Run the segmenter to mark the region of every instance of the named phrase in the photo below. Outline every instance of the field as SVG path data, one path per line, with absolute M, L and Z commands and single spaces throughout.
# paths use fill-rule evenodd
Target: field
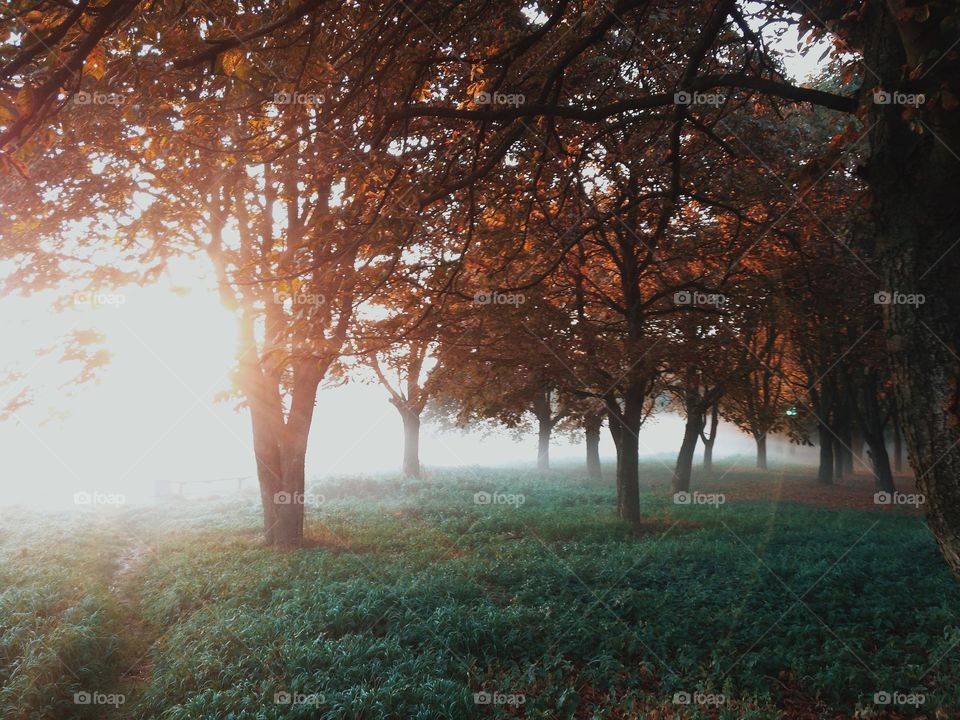
M 311 487 L 307 549 L 284 553 L 260 547 L 258 500 L 205 501 L 158 509 L 104 508 L 59 517 L 3 510 L 0 624 L 0 707 L 4 718 L 278 719 L 283 718 L 854 718 L 953 717 L 960 706 L 960 593 L 919 513 L 873 506 L 867 481 L 818 490 L 808 469 L 780 468 L 763 475 L 737 470 L 698 485 L 701 504 L 677 505 L 667 493 L 667 471 L 655 463 L 644 468 L 644 524 L 635 528 L 615 519 L 613 485 L 586 481 L 571 469 L 540 476 L 524 471 L 460 470 L 413 482 L 392 478 L 342 479 Z

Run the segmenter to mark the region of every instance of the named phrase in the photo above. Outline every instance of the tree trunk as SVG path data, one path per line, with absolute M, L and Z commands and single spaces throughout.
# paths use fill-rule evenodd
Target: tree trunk
M 836 436 L 833 440 L 833 452 L 834 456 L 833 461 L 833 470 L 835 479 L 839 480 L 843 478 L 843 468 L 844 464 L 842 443 Z
M 250 411 L 254 448 L 264 521 L 264 536 L 267 546 L 292 548 L 301 546 L 303 538 L 305 470 L 305 454 L 319 379 L 323 375 L 314 361 L 306 361 L 294 367 L 292 375 L 293 386 L 289 416 L 285 422 L 279 386 L 279 377 L 262 369 L 254 340 L 253 319 L 248 313 L 241 319 L 239 352 L 240 386 Z
M 855 475 L 859 469 L 863 469 L 863 460 L 864 438 L 862 431 L 855 428 L 852 437 L 852 446 L 851 444 L 853 459 L 852 457 L 853 467 L 852 471 Z
M 620 465 L 622 454 L 622 437 L 621 414 L 619 410 L 610 405 L 607 410 L 608 428 L 612 440 L 614 444 L 616 457 L 616 471 L 615 476 L 617 480 L 618 496 L 619 498 L 619 480 L 621 476 Z M 608 398 L 606 402 L 612 404 L 614 401 Z
M 855 411 L 851 406 L 851 396 L 848 378 L 841 376 L 834 379 L 832 386 L 833 390 L 825 394 L 832 404 L 828 408 L 830 412 L 825 416 L 831 418 L 830 423 L 834 456 L 833 465 L 833 474 L 835 479 L 848 478 L 852 471 L 852 455 L 849 449 L 852 442 L 851 422 L 851 414 Z
M 893 467 L 896 473 L 901 473 L 903 468 L 903 455 L 902 436 L 899 419 L 896 412 L 893 415 Z
M 838 443 L 840 448 L 840 465 L 837 471 L 838 475 L 847 478 L 852 476 L 854 463 L 852 450 L 851 450 L 853 439 L 849 421 L 840 435 L 840 442 Z
M 719 404 L 714 404 L 711 410 L 709 433 L 705 434 L 701 432 L 701 438 L 704 444 L 703 461 L 703 465 L 705 473 L 711 473 L 713 469 L 712 465 L 714 444 L 716 439 L 719 419 Z
M 765 434 L 755 438 L 757 453 L 756 465 L 758 469 L 767 470 L 767 435 Z
M 869 433 L 866 437 L 875 477 L 875 490 L 893 493 L 895 489 L 891 468 L 884 435 L 882 429 L 878 432 Z
M 833 438 L 828 429 L 822 423 L 818 425 L 820 453 L 820 457 L 817 480 L 819 484 L 829 485 L 833 483 L 834 475 L 834 461 Z
M 275 529 L 280 521 L 274 496 L 282 490 L 282 470 L 280 456 L 280 445 L 272 430 L 261 412 L 251 405 L 250 410 L 254 450 L 263 516 L 264 537 L 268 545 L 275 545 Z
M 553 422 L 549 387 L 544 385 L 538 389 L 534 397 L 533 412 L 538 421 L 538 437 L 537 470 L 542 471 L 549 470 L 549 446 Z
M 619 425 L 619 444 L 617 475 L 618 513 L 620 518 L 636 523 L 640 521 L 639 480 L 639 431 L 643 418 L 644 390 L 642 383 L 632 383 L 625 392 L 623 413 L 619 413 L 616 421 Z
M 885 427 L 886 419 L 880 396 L 882 382 L 880 371 L 876 369 L 871 369 L 858 376 L 854 385 L 856 392 L 852 393 L 853 406 L 859 425 L 860 433 L 867 444 L 877 491 L 891 492 L 895 490 L 886 446 Z
M 878 84 L 888 91 L 900 88 L 925 95 L 928 101 L 913 113 L 893 103 L 869 105 L 870 155 L 865 174 L 871 188 L 871 207 L 884 290 L 916 301 L 884 304 L 887 349 L 892 364 L 897 407 L 919 492 L 924 494 L 928 523 L 951 569 L 960 576 L 960 408 L 957 397 L 960 362 L 957 357 L 960 334 L 960 282 L 960 253 L 955 251 L 957 210 L 960 205 L 960 110 L 946 103 L 930 100 L 949 90 L 955 98 L 960 68 L 959 56 L 946 52 L 956 33 L 938 32 L 945 14 L 954 12 L 952 5 L 932 5 L 931 17 L 921 24 L 893 13 L 894 3 L 871 4 L 864 63 L 879 75 Z M 903 83 L 904 68 L 917 68 L 912 85 Z
M 688 416 L 685 425 L 681 446 L 678 454 L 672 484 L 673 493 L 690 492 L 693 458 L 702 427 L 702 421 L 700 416 Z
M 537 469 L 541 471 L 548 470 L 550 465 L 549 458 L 549 451 L 551 431 L 549 424 L 545 425 L 541 423 L 539 428 L 538 435 Z
M 400 413 L 403 421 L 404 439 L 403 461 L 402 472 L 405 477 L 421 478 L 421 469 L 419 457 L 419 449 L 421 421 L 419 414 L 414 410 L 401 410 Z
M 634 426 L 629 415 L 625 413 L 624 420 L 626 424 L 622 437 L 622 448 L 618 471 L 617 485 L 618 489 L 618 513 L 620 518 L 636 523 L 640 521 L 639 500 L 639 445 L 638 438 L 639 422 Z
M 592 480 L 602 480 L 602 471 L 600 462 L 599 449 L 600 433 L 602 422 L 602 416 L 598 414 L 591 414 L 584 417 L 584 424 L 586 447 L 586 462 L 588 478 Z
M 291 447 L 288 452 L 284 453 L 283 468 L 282 489 L 274 495 L 275 523 L 267 532 L 267 544 L 285 548 L 297 548 L 302 546 L 304 529 L 305 451 Z

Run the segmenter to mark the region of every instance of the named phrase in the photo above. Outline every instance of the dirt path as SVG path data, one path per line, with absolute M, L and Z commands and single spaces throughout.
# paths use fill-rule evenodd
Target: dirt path
M 157 633 L 143 617 L 142 610 L 141 589 L 138 576 L 150 552 L 149 546 L 137 537 L 131 537 L 131 543 L 117 559 L 116 567 L 108 584 L 108 590 L 113 597 L 123 626 L 123 647 L 118 671 L 116 692 L 122 693 L 126 699 L 124 705 L 117 709 L 113 717 L 127 717 L 131 703 L 149 681 L 152 672 L 151 651 L 157 639 Z

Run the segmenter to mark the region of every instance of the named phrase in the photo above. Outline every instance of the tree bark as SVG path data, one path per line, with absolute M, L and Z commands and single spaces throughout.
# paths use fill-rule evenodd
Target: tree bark
M 549 470 L 549 455 L 550 439 L 554 422 L 550 398 L 550 388 L 545 385 L 539 389 L 534 397 L 533 412 L 538 421 L 538 437 L 537 470 L 542 471 Z
M 276 494 L 282 490 L 282 470 L 280 456 L 280 444 L 262 411 L 251 405 L 250 410 L 255 460 L 263 514 L 264 537 L 268 545 L 275 545 L 275 529 L 279 522 L 277 507 L 274 500 Z
M 852 455 L 853 469 L 852 471 L 855 475 L 858 469 L 863 468 L 863 461 L 864 437 L 862 431 L 856 428 L 855 427 L 852 437 Z
M 537 469 L 541 471 L 549 470 L 550 464 L 549 453 L 551 430 L 550 426 L 541 423 L 538 432 L 538 442 L 537 465 Z
M 621 476 L 620 465 L 622 454 L 622 437 L 621 414 L 619 409 L 615 408 L 614 401 L 609 398 L 605 401 L 609 404 L 607 412 L 608 424 L 608 429 L 615 447 L 616 461 L 616 469 L 615 476 L 617 480 L 618 496 L 619 498 L 619 480 Z
M 639 523 L 640 517 L 639 486 L 639 443 L 638 439 L 639 425 L 639 414 L 633 412 L 632 408 L 626 408 L 624 415 L 625 428 L 622 436 L 620 461 L 618 465 L 618 476 L 617 480 L 619 517 L 634 523 Z
M 419 413 L 414 410 L 409 409 L 400 411 L 403 424 L 404 436 L 403 463 L 402 468 L 403 476 L 417 478 L 421 478 L 421 468 L 419 456 L 420 430 L 421 422 Z
M 875 477 L 875 487 L 876 491 L 894 492 L 895 488 L 884 436 L 882 432 L 872 433 L 866 437 Z
M 886 414 L 880 399 L 881 377 L 878 369 L 871 369 L 858 375 L 851 385 L 855 392 L 851 393 L 853 410 L 858 422 L 860 433 L 868 446 L 877 491 L 893 492 L 895 489 L 887 451 L 885 430 Z
M 767 435 L 765 434 L 755 438 L 757 450 L 756 468 L 764 470 L 767 470 Z
M 673 476 L 672 487 L 674 493 L 690 491 L 693 459 L 702 426 L 702 417 L 688 415 L 685 425 L 683 437 L 677 459 Z
M 841 436 L 842 442 L 842 472 L 844 477 L 849 477 L 853 475 L 854 469 L 854 461 L 852 448 L 853 440 L 853 434 L 849 422 Z
M 588 478 L 592 480 L 602 480 L 602 473 L 599 452 L 600 433 L 602 422 L 602 416 L 598 414 L 591 414 L 584 417 L 584 425 L 586 449 L 586 465 Z
M 819 484 L 829 485 L 833 483 L 834 475 L 834 464 L 833 437 L 829 430 L 822 423 L 818 424 L 819 442 L 820 449 L 818 474 L 817 479 Z
M 931 6 L 931 17 L 922 23 L 894 13 L 898 3 L 871 4 L 865 60 L 885 90 L 901 89 L 926 95 L 927 103 L 911 113 L 894 104 L 873 104 L 869 106 L 870 157 L 865 173 L 871 188 L 871 210 L 877 234 L 877 245 L 884 290 L 924 299 L 922 303 L 895 302 L 884 306 L 887 350 L 892 364 L 897 406 L 919 492 L 924 495 L 929 525 L 950 568 L 960 576 L 960 406 L 958 402 L 960 308 L 960 255 L 955 251 L 957 210 L 960 205 L 960 111 L 945 103 L 930 100 L 947 89 L 957 96 L 960 58 L 945 51 L 952 43 L 955 33 L 939 32 L 944 13 L 955 12 L 951 5 Z M 912 85 L 904 82 L 904 68 L 917 68 Z
M 618 517 L 639 524 L 640 516 L 639 483 L 639 432 L 643 419 L 645 388 L 641 382 L 633 382 L 624 390 L 624 403 L 622 412 L 608 404 L 608 409 L 611 413 L 611 432 L 618 449 L 617 477 Z M 614 424 L 618 427 L 615 433 Z
M 318 384 L 324 372 L 314 358 L 306 357 L 295 363 L 291 375 L 290 410 L 285 420 L 278 374 L 264 369 L 261 365 L 254 341 L 253 317 L 247 313 L 240 323 L 241 344 L 238 357 L 240 371 L 239 384 L 250 411 L 256 463 L 263 510 L 265 544 L 272 547 L 293 548 L 302 546 L 304 531 L 305 458 Z
M 267 534 L 267 544 L 289 549 L 301 547 L 303 542 L 304 530 L 305 451 L 305 438 L 303 438 L 304 448 L 290 448 L 283 456 L 283 467 L 282 490 L 274 495 L 275 523 Z
M 896 411 L 893 415 L 893 470 L 899 474 L 903 471 L 903 449 L 902 436 L 899 419 Z
M 715 404 L 711 409 L 709 433 L 705 434 L 701 431 L 701 438 L 704 444 L 703 461 L 703 465 L 705 473 L 711 473 L 713 469 L 713 451 L 717 433 L 719 418 L 719 405 Z
M 833 440 L 833 455 L 834 453 L 833 465 L 834 475 L 835 479 L 840 480 L 844 477 L 843 469 L 844 465 L 843 448 L 841 440 L 835 437 Z

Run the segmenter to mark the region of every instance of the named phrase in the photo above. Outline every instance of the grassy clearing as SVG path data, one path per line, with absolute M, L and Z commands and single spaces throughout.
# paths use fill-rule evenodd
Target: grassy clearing
M 125 510 L 90 525 L 76 519 L 37 520 L 4 516 L 2 623 L 3 712 L 14 718 L 106 717 L 105 709 L 73 705 L 73 691 L 124 692 L 127 700 L 114 717 L 177 719 L 565 717 L 593 718 L 686 717 L 754 718 L 797 717 L 795 707 L 826 716 L 901 717 L 875 714 L 874 693 L 923 694 L 924 705 L 893 707 L 906 718 L 958 710 L 960 682 L 960 595 L 920 517 L 907 513 L 826 508 L 765 501 L 734 501 L 717 508 L 676 506 L 664 492 L 644 494 L 646 522 L 636 529 L 612 518 L 613 489 L 561 471 L 546 478 L 507 471 L 463 471 L 416 482 L 343 480 L 316 488 L 326 499 L 309 513 L 311 547 L 289 554 L 259 548 L 256 500 L 197 504 L 164 512 Z M 721 707 L 674 704 L 675 693 L 724 695 Z M 523 503 L 476 505 L 477 492 L 523 495 Z M 524 703 L 476 705 L 473 694 L 487 690 Z M 121 561 L 132 545 L 141 548 L 135 567 Z M 757 477 L 733 472 L 723 480 L 733 486 Z M 275 703 L 276 695 L 286 691 L 307 703 Z M 666 472 L 651 465 L 648 476 Z

